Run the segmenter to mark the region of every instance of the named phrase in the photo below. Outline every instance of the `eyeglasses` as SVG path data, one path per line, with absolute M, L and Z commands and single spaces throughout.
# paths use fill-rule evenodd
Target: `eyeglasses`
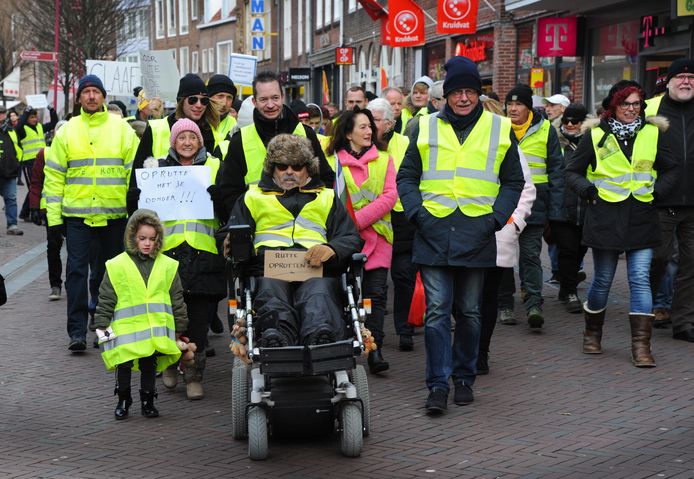
M 619 107 L 625 110 L 629 110 L 627 109 L 632 108 L 635 110 L 640 109 L 641 105 L 641 101 L 636 101 L 638 102 L 623 102 L 619 104 Z
M 684 83 L 688 81 L 690 83 L 694 84 L 694 75 L 691 75 L 679 74 L 672 77 L 679 83 Z
M 187 99 L 187 103 L 190 105 L 194 105 L 199 102 L 203 105 L 206 106 L 209 104 L 210 100 L 208 97 L 202 96 L 188 96 Z
M 297 165 L 293 165 L 274 163 L 274 166 L 278 171 L 283 172 L 290 168 L 294 171 L 298 172 L 302 170 L 306 167 L 306 164 Z
M 581 120 L 570 118 L 562 118 L 561 123 L 565 125 L 569 124 L 574 125 L 579 125 L 581 124 L 583 120 Z
M 464 95 L 469 98 L 473 98 L 478 96 L 478 92 L 476 90 L 472 89 L 459 89 L 449 93 L 448 95 L 451 96 L 455 98 L 460 97 Z

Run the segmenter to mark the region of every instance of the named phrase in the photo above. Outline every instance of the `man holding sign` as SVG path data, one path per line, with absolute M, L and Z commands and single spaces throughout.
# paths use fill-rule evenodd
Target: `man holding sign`
M 360 251 L 362 243 L 356 228 L 333 189 L 325 187 L 319 176 L 319 159 L 315 157 L 310 140 L 296 135 L 280 134 L 269 142 L 259 184 L 251 186 L 235 205 L 229 221 L 229 225 L 250 225 L 254 234 L 254 248 L 257 254 L 246 270 L 247 275 L 258 277 L 254 307 L 257 313 L 256 325 L 261 333 L 259 344 L 263 347 L 274 347 L 300 344 L 322 344 L 342 339 L 344 332 L 338 277 L 345 269 L 352 254 Z M 288 277 L 285 270 L 290 270 L 289 277 L 311 276 L 309 269 L 323 267 L 323 274 L 301 282 L 278 279 Z M 309 267 L 302 270 L 297 262 L 300 254 Z M 230 254 L 225 246 L 225 257 Z

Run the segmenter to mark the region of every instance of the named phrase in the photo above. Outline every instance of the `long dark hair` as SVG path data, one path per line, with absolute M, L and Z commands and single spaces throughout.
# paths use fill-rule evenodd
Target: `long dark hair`
M 353 131 L 355 124 L 355 115 L 362 114 L 368 117 L 372 132 L 372 141 L 380 151 L 387 151 L 387 143 L 377 138 L 377 131 L 374 119 L 371 112 L 367 109 L 361 109 L 357 106 L 353 110 L 349 110 L 342 112 L 334 126 L 332 138 L 325 153 L 329 156 L 342 149 L 346 149 L 350 148 L 350 142 L 347 135 Z

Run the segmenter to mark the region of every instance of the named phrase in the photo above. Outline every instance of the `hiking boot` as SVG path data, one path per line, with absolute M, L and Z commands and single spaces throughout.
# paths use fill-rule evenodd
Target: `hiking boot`
M 413 335 L 400 335 L 399 338 L 399 342 L 398 349 L 401 351 L 412 351 L 414 347 L 413 339 Z
M 454 400 L 455 405 L 468 405 L 474 401 L 474 397 L 472 389 L 470 386 L 463 384 L 455 385 Z
M 503 308 L 499 310 L 498 316 L 500 324 L 509 325 L 516 325 L 517 323 L 515 318 L 513 309 L 507 308 Z
M 6 233 L 7 235 L 11 235 L 20 236 L 24 234 L 22 230 L 15 224 L 16 225 L 12 225 L 7 228 Z
M 53 301 L 60 300 L 61 298 L 61 287 L 59 286 L 54 286 L 56 287 L 51 287 L 51 292 L 48 297 L 49 301 Z
M 434 388 L 430 392 L 426 402 L 425 407 L 429 413 L 433 413 L 438 414 L 443 413 L 447 408 L 447 401 L 448 393 L 446 390 Z
M 544 321 L 542 310 L 538 307 L 533 307 L 528 311 L 527 318 L 528 324 L 530 328 L 535 329 L 539 329 L 543 327 Z
M 164 385 L 167 389 L 173 389 L 176 387 L 178 380 L 178 369 L 176 363 L 175 365 L 170 366 L 163 371 L 162 376 L 162 381 Z

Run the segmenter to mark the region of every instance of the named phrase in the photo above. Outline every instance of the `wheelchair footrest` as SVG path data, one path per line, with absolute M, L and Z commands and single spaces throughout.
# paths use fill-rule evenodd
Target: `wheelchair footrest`
M 262 374 L 287 374 L 310 375 L 323 374 L 334 371 L 348 369 L 353 369 L 356 365 L 352 340 L 345 340 L 329 344 L 305 346 L 293 346 L 277 348 L 260 348 L 260 369 Z

